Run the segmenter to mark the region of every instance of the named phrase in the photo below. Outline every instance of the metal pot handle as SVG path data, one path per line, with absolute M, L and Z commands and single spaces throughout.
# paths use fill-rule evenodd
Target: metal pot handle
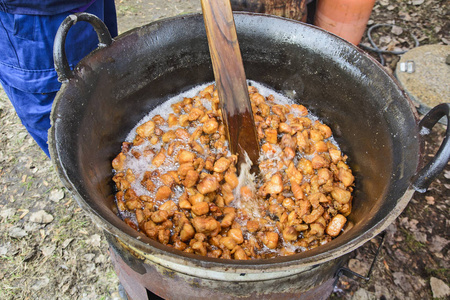
M 86 13 L 75 13 L 67 16 L 58 29 L 55 37 L 53 50 L 53 54 L 55 69 L 58 75 L 58 81 L 63 82 L 67 81 L 69 79 L 74 77 L 74 73 L 70 68 L 66 55 L 65 48 L 65 42 L 69 29 L 79 21 L 85 21 L 91 24 L 96 32 L 99 40 L 98 48 L 102 48 L 108 46 L 113 42 L 112 38 L 108 29 L 101 19 L 92 14 Z
M 450 131 L 449 127 L 450 123 L 450 103 L 442 103 L 430 110 L 419 123 L 420 134 L 425 135 L 429 134 L 434 126 L 442 117 L 447 116 L 447 127 L 445 137 L 434 158 L 413 177 L 412 184 L 413 188 L 420 193 L 426 192 L 428 187 L 431 183 L 444 169 L 450 159 Z

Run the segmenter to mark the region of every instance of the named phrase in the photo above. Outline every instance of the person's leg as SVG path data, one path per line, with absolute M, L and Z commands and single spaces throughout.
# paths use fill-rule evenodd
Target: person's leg
M 0 67 L 0 81 L 23 124 L 45 153 L 49 155 L 47 140 L 47 132 L 50 127 L 50 121 L 49 117 L 53 100 L 60 87 L 53 64 L 53 42 L 57 29 L 68 13 L 51 16 L 41 16 L 13 15 L 0 12 Z M 81 59 L 95 49 L 98 43 L 97 35 L 90 25 L 84 21 L 70 28 L 65 47 L 69 63 L 73 67 Z M 115 20 L 114 0 L 98 0 L 85 11 L 98 16 L 103 19 L 107 16 L 112 36 L 117 35 L 117 24 Z M 108 14 L 104 12 L 104 8 L 108 10 Z
M 113 38 L 117 36 L 118 34 L 117 21 L 117 17 L 115 4 L 114 0 L 104 0 L 104 22 L 108 29 L 109 29 L 110 33 Z
M 49 152 L 47 142 L 47 132 L 50 127 L 50 121 L 49 117 L 53 100 L 57 92 L 47 93 L 27 93 L 9 86 L 2 84 L 4 90 L 14 107 L 17 114 L 29 133 L 45 153 L 49 157 Z

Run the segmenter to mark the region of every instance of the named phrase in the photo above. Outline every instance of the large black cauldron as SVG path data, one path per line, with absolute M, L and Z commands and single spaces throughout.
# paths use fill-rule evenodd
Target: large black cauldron
M 205 298 L 212 294 L 239 297 L 276 296 L 297 295 L 334 276 L 334 262 L 347 253 L 355 249 L 387 227 L 404 210 L 415 189 L 423 191 L 446 164 L 450 156 L 449 131 L 439 155 L 429 168 L 420 171 L 421 153 L 421 132 L 431 127 L 442 116 L 449 118 L 449 105 L 442 105 L 433 110 L 419 126 L 415 109 L 393 78 L 387 75 L 378 63 L 344 40 L 313 27 L 292 20 L 239 12 L 235 18 L 247 78 L 268 85 L 304 105 L 331 127 L 339 144 L 347 155 L 356 178 L 353 208 L 346 231 L 332 242 L 310 251 L 287 257 L 256 261 L 232 261 L 207 258 L 183 253 L 162 245 L 131 229 L 116 214 L 110 161 L 121 151 L 121 143 L 136 123 L 153 108 L 172 96 L 199 84 L 214 80 L 202 15 L 191 15 L 158 21 L 126 33 L 112 41 L 100 23 L 92 21 L 100 37 L 101 47 L 83 59 L 72 72 L 65 63 L 63 45 L 68 28 L 77 21 L 92 19 L 87 15 L 71 16 L 63 25 L 56 41 L 55 56 L 56 66 L 63 84 L 55 100 L 52 115 L 52 127 L 49 134 L 52 160 L 66 186 L 99 226 L 114 236 L 137 257 L 141 258 L 156 271 L 154 290 L 164 297 Z M 169 288 L 160 286 L 176 282 L 176 286 Z

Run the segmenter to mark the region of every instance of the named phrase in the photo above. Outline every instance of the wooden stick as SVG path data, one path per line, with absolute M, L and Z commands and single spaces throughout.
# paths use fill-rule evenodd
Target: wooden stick
M 254 166 L 256 166 L 259 156 L 259 144 L 249 97 L 247 84 L 234 21 L 231 6 L 229 0 L 201 0 L 204 19 L 214 73 L 216 84 L 218 91 L 223 118 L 227 132 L 228 140 L 232 154 L 238 154 L 238 169 L 241 163 L 245 161 L 244 152 L 247 153 Z

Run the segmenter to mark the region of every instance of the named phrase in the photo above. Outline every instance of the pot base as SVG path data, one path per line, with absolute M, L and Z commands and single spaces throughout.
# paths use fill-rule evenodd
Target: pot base
M 210 299 L 214 298 L 235 299 L 275 299 L 326 300 L 333 291 L 337 270 L 348 261 L 348 255 L 314 267 L 310 270 L 274 280 L 242 282 L 221 281 L 196 277 L 174 271 L 154 263 L 139 258 L 130 253 L 117 238 L 105 232 L 110 248 L 110 256 L 116 273 L 130 300 L 152 299 Z

